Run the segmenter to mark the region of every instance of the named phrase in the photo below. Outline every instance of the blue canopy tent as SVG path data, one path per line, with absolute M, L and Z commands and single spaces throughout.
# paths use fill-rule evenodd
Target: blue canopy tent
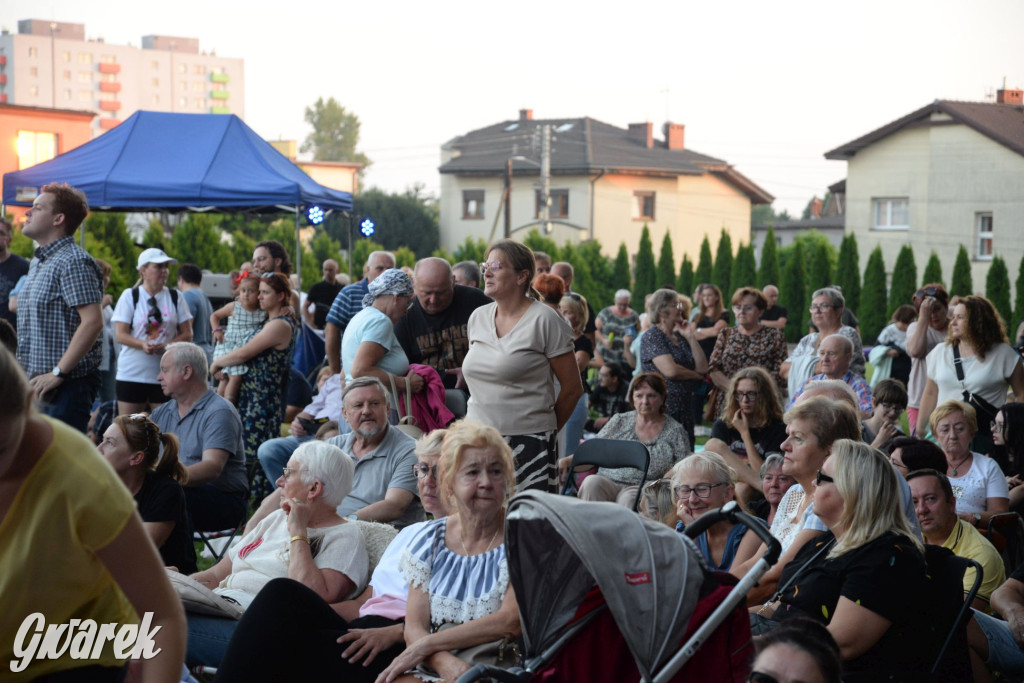
M 116 128 L 83 145 L 50 160 L 3 176 L 3 204 L 11 206 L 30 206 L 41 186 L 51 182 L 64 182 L 85 191 L 92 211 L 126 211 L 295 213 L 297 230 L 303 210 L 315 205 L 326 211 L 352 211 L 352 194 L 322 187 L 234 115 L 173 113 L 138 111 Z M 297 254 L 296 269 L 301 268 Z
M 317 205 L 326 213 L 336 210 L 350 212 L 353 205 L 352 194 L 322 187 L 234 115 L 169 113 L 138 111 L 117 127 L 87 143 L 50 160 L 3 176 L 3 204 L 11 206 L 30 206 L 41 186 L 53 182 L 65 182 L 84 191 L 92 211 L 294 213 L 296 224 L 296 271 L 301 275 L 301 253 L 298 236 L 303 211 Z

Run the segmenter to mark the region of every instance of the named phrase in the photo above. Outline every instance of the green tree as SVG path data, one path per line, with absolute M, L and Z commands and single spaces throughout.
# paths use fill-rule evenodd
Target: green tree
M 1022 256 L 1018 271 L 1018 275 L 1015 285 L 1015 314 L 1011 324 L 1015 325 L 1020 321 L 1024 320 L 1024 256 Z M 1015 329 L 1008 329 L 1009 334 L 1015 334 Z M 1017 340 L 1010 340 L 1015 344 Z
M 832 284 L 831 267 L 829 256 L 830 243 L 812 237 L 808 239 L 797 239 L 795 243 L 803 245 L 806 265 L 806 287 L 804 303 L 802 307 L 805 311 L 810 307 L 814 292 Z
M 683 260 L 679 272 L 676 285 L 676 288 L 679 293 L 690 296 L 695 288 L 694 265 L 690 260 L 688 254 L 684 254 Z
M 656 278 L 657 285 L 660 287 L 667 284 L 674 286 L 676 278 L 673 249 L 670 232 L 666 231 L 662 244 L 657 265 Z
M 157 220 L 152 220 L 147 229 L 143 235 L 142 242 L 144 248 L 159 248 L 168 251 L 167 242 L 168 242 L 167 235 L 161 223 Z
M 639 250 L 636 258 L 635 279 L 633 298 L 638 301 L 642 301 L 646 295 L 656 290 L 660 284 L 657 280 L 653 251 L 649 228 L 645 223 L 642 231 L 639 246 Z
M 361 163 L 368 167 L 371 163 L 370 159 L 364 154 L 356 151 L 360 134 L 360 121 L 354 113 L 349 112 L 332 97 L 325 102 L 321 96 L 313 105 L 305 109 L 304 120 L 313 127 L 313 132 L 307 136 L 300 149 L 303 153 L 312 152 L 315 161 L 344 161 Z
M 439 247 L 430 255 L 433 257 L 441 258 L 445 260 L 454 265 L 456 263 L 460 261 L 460 259 L 456 259 L 453 254 L 443 247 Z M 481 261 L 477 260 L 477 264 Z
M 993 305 L 1002 318 L 1009 333 L 1013 334 L 1015 330 L 1011 326 L 1013 322 L 1010 295 L 1010 286 L 1008 270 L 1004 260 L 1001 256 L 995 255 L 987 272 L 985 295 Z
M 725 297 L 728 298 L 724 293 L 729 288 L 732 269 L 733 255 L 731 238 L 728 232 L 723 228 L 721 232 L 712 273 L 712 282 L 722 290 Z
M 888 316 L 892 315 L 898 306 L 912 302 L 914 293 L 917 289 L 917 272 L 913 251 L 909 244 L 904 244 L 897 257 L 890 284 Z
M 551 238 L 544 236 L 537 230 L 533 228 L 522 242 L 531 249 L 535 251 L 541 251 L 549 255 L 553 263 L 561 260 L 560 251 L 556 243 Z
M 781 274 L 778 252 L 777 243 L 773 227 L 769 227 L 761 252 L 761 259 L 757 278 L 757 282 L 760 290 L 769 285 L 779 286 Z
M 323 262 L 329 259 L 333 259 L 341 264 L 341 249 L 340 244 L 324 231 L 318 231 L 310 242 L 310 247 L 315 263 L 322 266 Z
M 351 274 L 352 281 L 356 282 L 364 277 L 364 268 L 370 254 L 375 251 L 381 251 L 386 249 L 382 245 L 368 238 L 363 238 L 356 241 L 353 247 L 353 268 L 355 272 Z
M 949 292 L 950 296 L 966 296 L 973 293 L 973 286 L 970 261 L 968 253 L 965 247 L 961 245 L 958 251 L 956 259 L 954 264 L 950 288 Z
M 943 283 L 941 262 L 936 252 L 933 249 L 926 264 L 922 278 L 922 285 L 932 283 Z
M 837 271 L 835 281 L 842 289 L 847 307 L 855 311 L 859 309 L 861 289 L 861 282 L 859 270 L 859 252 L 856 237 L 853 233 L 847 233 L 844 237 L 840 247 L 837 264 Z
M 401 246 L 407 246 L 419 256 L 425 257 L 439 246 L 439 230 L 437 220 L 426 199 L 416 194 L 408 192 L 399 194 L 386 193 L 378 189 L 372 189 L 355 196 L 353 212 L 359 218 L 359 222 L 368 217 L 375 223 L 375 229 L 372 238 L 385 245 L 385 249 L 394 250 Z M 353 236 L 360 237 L 358 224 Z
M 231 233 L 231 237 L 229 246 L 231 251 L 232 261 L 232 269 L 238 268 L 243 263 L 250 261 L 256 245 L 258 241 L 247 234 L 243 230 L 239 229 Z M 347 261 L 338 261 L 342 271 L 347 271 Z
M 613 302 L 614 292 L 619 288 L 615 286 L 615 281 L 612 261 L 603 254 L 600 242 L 596 240 L 588 240 L 575 247 L 585 279 L 586 289 L 578 288 L 574 280 L 574 288 L 584 293 L 596 313 Z M 579 271 L 577 271 L 577 281 L 579 278 Z
M 731 293 L 742 287 L 752 287 L 756 286 L 756 263 L 753 245 L 749 244 L 745 245 L 741 244 L 738 249 L 733 265 L 729 293 L 725 295 L 726 299 L 731 298 Z
M 456 249 L 454 254 L 452 264 L 463 261 L 474 261 L 478 263 L 484 262 L 487 256 L 487 243 L 481 238 L 467 237 Z
M 802 243 L 796 242 L 792 247 L 792 253 L 783 270 L 780 291 L 780 304 L 787 308 L 789 313 L 785 331 L 787 341 L 795 343 L 805 334 L 803 321 L 805 316 L 804 294 L 806 286 L 805 262 Z
M 396 267 L 400 268 L 405 267 L 415 268 L 417 260 L 417 256 L 410 248 L 403 245 L 392 251 L 396 261 Z
M 709 239 L 706 234 L 701 244 L 696 270 L 694 277 L 694 288 L 699 284 L 712 283 L 713 264 Z M 688 295 L 692 294 L 692 290 L 685 292 Z
M 177 259 L 178 263 L 192 263 L 202 268 L 207 268 L 215 273 L 224 273 L 230 271 L 234 266 L 230 248 L 222 240 L 223 234 L 218 226 L 219 222 L 216 216 L 192 213 L 187 215 L 183 223 L 175 229 L 170 240 L 170 253 Z M 168 282 L 176 282 L 176 268 Z
M 629 254 L 624 242 L 620 244 L 614 263 L 613 270 L 613 282 L 615 289 L 622 289 L 631 290 L 632 284 L 631 280 Z
M 86 219 L 84 226 L 86 238 L 86 249 L 92 254 L 107 261 L 111 264 L 113 271 L 111 278 L 110 292 L 116 297 L 124 288 L 132 286 L 138 278 L 137 258 L 142 249 L 134 244 L 125 226 L 125 214 L 117 212 L 92 212 Z M 30 258 L 32 254 L 30 238 L 24 237 L 18 230 L 17 235 L 28 242 L 30 249 L 28 253 L 14 252 Z M 101 249 L 98 245 L 105 245 L 105 249 Z
M 880 244 L 870 253 L 863 279 L 863 285 L 860 311 L 859 316 L 862 337 L 865 342 L 874 342 L 880 332 L 888 322 L 887 307 L 886 278 L 884 260 Z

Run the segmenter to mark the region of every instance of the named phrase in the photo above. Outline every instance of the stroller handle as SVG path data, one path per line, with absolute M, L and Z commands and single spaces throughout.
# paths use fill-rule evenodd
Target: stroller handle
M 743 523 L 765 543 L 767 549 L 763 557 L 772 566 L 777 562 L 781 554 L 781 545 L 777 539 L 770 534 L 770 530 L 763 525 L 760 520 L 743 511 L 735 501 L 730 501 L 721 508 L 708 511 L 686 527 L 685 534 L 691 539 L 695 538 L 715 524 L 722 521 L 728 521 L 734 524 Z

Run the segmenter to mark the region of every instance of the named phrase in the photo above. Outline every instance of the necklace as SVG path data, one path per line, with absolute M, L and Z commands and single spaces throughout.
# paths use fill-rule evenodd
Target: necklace
M 471 556 L 470 552 L 469 552 L 465 543 L 463 533 L 460 528 L 460 542 L 463 548 L 465 556 Z M 498 534 L 501 529 L 500 525 L 495 531 L 490 540 L 487 546 L 483 552 L 487 552 L 490 548 Z
M 958 472 L 958 468 L 968 459 L 972 457 L 972 453 L 969 452 L 967 456 L 960 460 L 956 465 L 952 466 L 952 476 L 957 476 Z

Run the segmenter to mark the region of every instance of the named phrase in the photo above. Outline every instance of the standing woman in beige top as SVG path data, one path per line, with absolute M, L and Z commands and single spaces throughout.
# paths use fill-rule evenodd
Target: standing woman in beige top
M 571 329 L 557 312 L 537 301 L 530 285 L 535 275 L 534 253 L 522 243 L 506 239 L 491 245 L 483 265 L 484 291 L 494 301 L 473 311 L 468 324 L 469 349 L 463 363 L 463 375 L 470 391 L 467 418 L 495 427 L 512 447 L 516 472 L 516 490 L 538 489 L 556 492 L 557 432 L 567 421 L 583 392 L 583 388 L 574 354 Z

